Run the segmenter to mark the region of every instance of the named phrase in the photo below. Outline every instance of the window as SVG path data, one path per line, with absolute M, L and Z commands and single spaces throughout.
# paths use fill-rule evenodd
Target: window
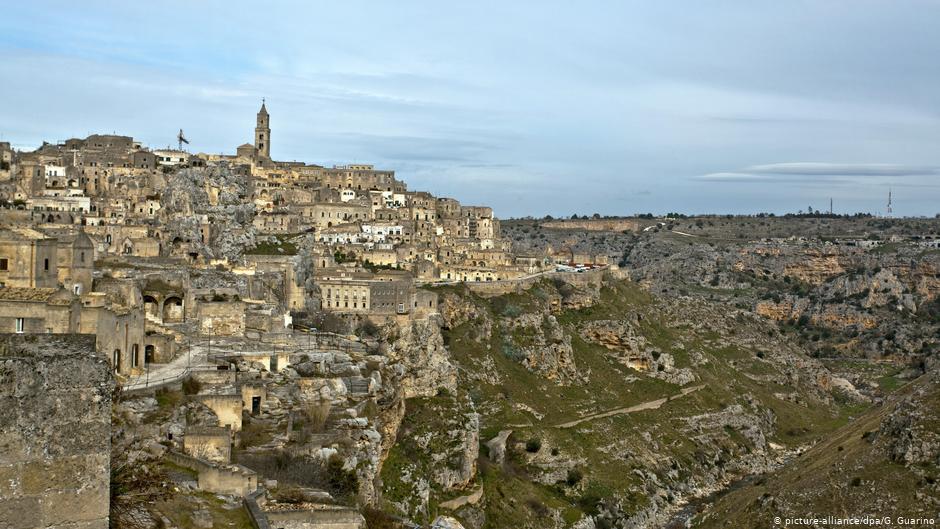
M 49 270 L 49 259 L 47 258 L 45 259 L 44 260 L 44 270 L 47 271 Z
M 133 344 L 132 347 L 132 367 L 137 367 L 139 363 L 139 357 L 138 344 Z
M 25 322 L 24 318 L 16 318 L 15 323 L 15 332 L 18 333 L 24 333 L 24 327 Z
M 0 270 L 5 271 L 9 269 L 8 260 L 7 258 L 0 258 Z

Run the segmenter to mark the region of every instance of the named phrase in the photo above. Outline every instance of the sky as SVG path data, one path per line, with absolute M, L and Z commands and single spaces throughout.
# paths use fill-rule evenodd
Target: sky
M 238 145 L 252 141 L 256 113 L 264 97 L 271 116 L 272 158 L 320 164 L 369 163 L 392 170 L 412 188 L 459 199 L 462 203 L 492 206 L 499 217 L 586 214 L 792 212 L 828 208 L 831 197 L 836 213 L 883 212 L 891 189 L 895 216 L 940 214 L 940 0 L 821 0 L 493 1 L 299 2 L 177 1 L 33 1 L 4 3 L 0 26 L 0 136 L 22 150 L 93 133 L 128 134 L 154 148 L 170 146 L 182 127 L 194 152 L 233 152 Z

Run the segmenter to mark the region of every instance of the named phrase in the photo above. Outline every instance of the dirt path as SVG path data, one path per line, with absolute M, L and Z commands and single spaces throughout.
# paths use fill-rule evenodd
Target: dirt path
M 678 394 L 668 397 L 646 402 L 631 406 L 588 415 L 576 420 L 556 425 L 555 427 L 564 429 L 573 427 L 585 422 L 597 419 L 609 417 L 622 414 L 626 414 L 653 409 L 657 409 L 667 402 L 696 391 L 703 388 L 705 385 L 701 385 L 681 389 Z

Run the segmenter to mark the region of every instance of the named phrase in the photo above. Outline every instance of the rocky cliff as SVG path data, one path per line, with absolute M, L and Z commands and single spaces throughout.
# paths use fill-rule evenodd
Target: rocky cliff
M 759 317 L 746 310 L 732 310 L 689 298 L 654 297 L 631 282 L 608 278 L 600 287 L 545 280 L 526 291 L 485 299 L 459 287 L 440 290 L 444 348 L 430 332 L 404 329 L 394 342 L 389 356 L 410 365 L 419 362 L 432 366 L 430 378 L 408 377 L 404 416 L 381 472 L 383 507 L 415 521 L 427 523 L 440 515 L 452 516 L 468 528 L 501 527 L 656 527 L 689 499 L 709 493 L 742 476 L 775 468 L 792 453 L 844 422 L 851 410 L 867 405 L 849 381 L 834 375 Z M 591 303 L 565 308 L 560 299 L 590 296 Z M 454 368 L 455 385 L 444 368 L 445 361 Z M 485 445 L 477 468 L 476 445 Z

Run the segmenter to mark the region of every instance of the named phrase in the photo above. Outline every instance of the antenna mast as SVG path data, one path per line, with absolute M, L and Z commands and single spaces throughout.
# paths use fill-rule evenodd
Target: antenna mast
M 178 141 L 178 150 L 182 152 L 182 147 L 183 143 L 187 144 L 188 145 L 190 143 L 188 139 L 185 138 L 182 128 L 181 130 L 180 128 L 177 139 Z
M 892 214 L 892 191 L 889 187 L 888 203 L 887 201 L 886 212 L 886 216 L 891 216 Z

